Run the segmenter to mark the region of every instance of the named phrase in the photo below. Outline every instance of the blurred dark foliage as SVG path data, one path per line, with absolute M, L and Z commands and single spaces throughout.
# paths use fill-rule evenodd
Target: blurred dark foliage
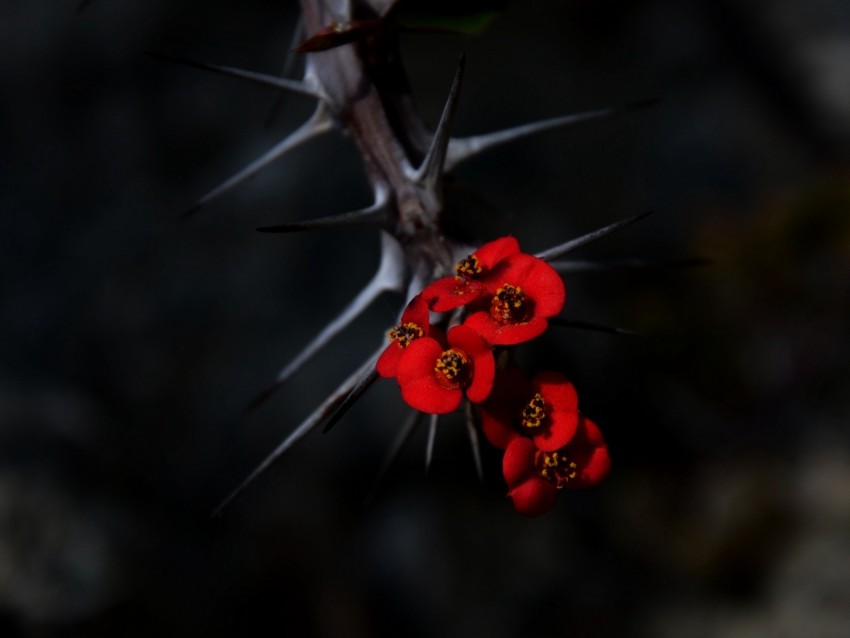
M 410 35 L 402 44 L 422 111 L 434 122 L 461 50 L 469 61 L 456 130 L 466 135 L 540 118 L 660 96 L 659 106 L 612 121 L 519 143 L 459 169 L 449 197 L 459 225 L 485 239 L 510 231 L 533 251 L 649 208 L 655 216 L 582 252 L 582 257 L 708 258 L 708 267 L 570 276 L 566 309 L 573 318 L 639 329 L 645 336 L 632 338 L 561 329 L 523 351 L 526 365 L 561 369 L 577 384 L 583 408 L 606 432 L 615 465 L 610 480 L 594 491 L 565 495 L 553 513 L 532 522 L 517 516 L 503 497 L 498 454 L 485 451 L 486 486 L 478 485 L 460 420 L 441 426 L 432 471 L 423 473 L 424 432 L 416 435 L 376 489 L 373 479 L 405 413 L 394 388 L 380 384 L 329 436 L 312 435 L 216 519 L 208 518 L 216 503 L 375 345 L 401 300 L 381 302 L 254 415 L 242 418 L 242 407 L 366 281 L 377 262 L 377 239 L 371 231 L 268 237 L 254 227 L 350 210 L 369 201 L 357 156 L 343 138 L 322 139 L 300 150 L 183 223 L 177 218 L 198 196 L 269 147 L 310 112 L 306 99 L 287 96 L 271 127 L 262 126 L 277 96 L 265 89 L 144 57 L 149 50 L 274 73 L 282 66 L 296 15 L 294 2 L 92 2 L 77 14 L 75 4 L 17 2 L 0 7 L 0 250 L 3 304 L 0 355 L 0 636 L 19 636 L 541 636 L 850 636 L 850 462 L 847 328 L 850 317 L 850 94 L 850 12 L 841 0 L 513 2 L 482 36 Z

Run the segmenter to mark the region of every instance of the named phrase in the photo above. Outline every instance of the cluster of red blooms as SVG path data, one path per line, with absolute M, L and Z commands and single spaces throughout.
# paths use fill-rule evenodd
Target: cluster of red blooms
M 521 252 L 516 238 L 504 237 L 484 245 L 456 265 L 456 275 L 434 281 L 408 303 L 399 323 L 388 332 L 391 342 L 375 364 L 380 377 L 397 379 L 404 401 L 417 410 L 435 415 L 456 411 L 464 397 L 480 406 L 482 429 L 489 442 L 503 451 L 503 472 L 515 509 L 526 516 L 542 515 L 553 506 L 560 488 L 587 488 L 603 480 L 610 467 L 610 458 L 599 428 L 579 411 L 576 389 L 560 372 L 542 371 L 530 379 L 517 367 L 498 367 L 493 349 L 513 346 L 541 335 L 548 327 L 548 319 L 561 312 L 566 293 L 562 279 L 548 263 L 532 255 Z M 444 331 L 430 322 L 430 312 L 445 313 L 452 310 L 455 321 L 465 316 L 463 322 Z

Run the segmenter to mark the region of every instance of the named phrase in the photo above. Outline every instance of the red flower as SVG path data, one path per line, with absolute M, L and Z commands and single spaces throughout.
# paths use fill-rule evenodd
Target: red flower
M 498 372 L 491 397 L 481 407 L 483 431 L 490 443 L 504 450 L 514 438 L 522 436 L 531 438 L 538 449 L 546 451 L 555 451 L 567 445 L 576 433 L 579 421 L 578 400 L 575 388 L 562 374 L 552 371 L 539 372 L 530 382 L 517 367 Z
M 513 439 L 505 451 L 503 459 L 503 473 L 508 486 L 508 495 L 519 513 L 531 517 L 542 515 L 553 506 L 559 490 L 563 488 L 578 489 L 590 487 L 599 483 L 607 474 L 610 469 L 610 458 L 599 428 L 589 419 L 582 417 L 576 434 L 566 447 L 551 452 L 538 449 L 530 438 L 518 437 Z
M 494 269 L 508 257 L 520 253 L 518 241 L 513 237 L 509 236 L 489 242 L 455 265 L 456 275 L 442 278 L 432 283 L 424 289 L 422 294 L 428 301 L 431 308 L 438 312 L 443 312 L 463 306 L 473 301 L 486 292 L 485 284 L 494 274 Z
M 430 325 L 430 317 L 428 307 L 424 297 L 420 294 L 413 298 L 403 312 L 400 323 L 391 328 L 387 333 L 391 342 L 376 361 L 376 369 L 380 376 L 384 378 L 395 377 L 398 363 L 402 355 L 410 344 L 416 339 L 429 336 L 438 330 Z
M 563 307 L 566 293 L 564 284 L 557 272 L 546 262 L 531 255 L 521 253 L 509 257 L 486 283 L 487 292 L 492 295 L 488 303 L 479 308 L 468 317 L 465 324 L 477 331 L 490 343 L 496 345 L 512 345 L 529 340 L 542 334 L 548 326 L 547 318 L 557 315 Z
M 433 414 L 451 413 L 460 405 L 464 392 L 470 401 L 478 403 L 486 399 L 492 389 L 495 373 L 495 363 L 491 348 L 476 332 L 464 326 L 454 326 L 447 333 L 448 347 L 435 338 L 427 337 L 417 339 L 409 345 L 398 363 L 396 377 L 404 400 L 411 406 L 421 411 Z

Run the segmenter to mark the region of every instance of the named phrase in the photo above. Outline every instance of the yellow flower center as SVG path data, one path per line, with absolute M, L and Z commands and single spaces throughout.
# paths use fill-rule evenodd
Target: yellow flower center
M 388 331 L 389 338 L 402 348 L 406 348 L 412 341 L 423 336 L 425 331 L 417 324 L 412 322 L 398 324 Z
M 521 413 L 521 419 L 520 424 L 523 429 L 528 430 L 535 430 L 541 426 L 546 418 L 545 401 L 540 393 L 535 393 L 535 395 L 523 409 Z
M 471 378 L 472 364 L 465 352 L 453 348 L 443 352 L 437 360 L 434 369 L 438 382 L 445 387 L 451 389 L 457 389 L 466 386 Z
M 514 323 L 519 323 L 527 320 L 531 314 L 530 301 L 520 287 L 509 284 L 505 284 L 496 291 L 496 295 L 491 300 L 490 314 L 496 322 L 501 324 Z
M 553 452 L 538 451 L 535 457 L 535 464 L 539 471 L 539 475 L 554 485 L 557 489 L 561 489 L 571 480 L 575 479 L 577 472 L 577 465 L 565 454 L 559 451 Z
M 478 258 L 474 255 L 469 255 L 469 256 L 459 261 L 455 266 L 456 274 L 456 279 L 463 280 L 469 280 L 480 274 L 482 271 Z

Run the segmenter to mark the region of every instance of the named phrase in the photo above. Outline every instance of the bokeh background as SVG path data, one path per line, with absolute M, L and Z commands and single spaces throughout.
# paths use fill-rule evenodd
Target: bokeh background
M 526 366 L 559 368 L 575 381 L 584 411 L 603 427 L 615 465 L 609 480 L 590 492 L 563 494 L 553 512 L 535 521 L 517 516 L 504 496 L 497 452 L 485 449 L 485 486 L 478 483 L 461 421 L 441 422 L 432 468 L 424 473 L 424 432 L 417 433 L 377 486 L 378 468 L 406 413 L 392 383 L 379 384 L 331 434 L 309 436 L 215 520 L 211 510 L 380 340 L 402 300 L 384 298 L 256 413 L 242 417 L 244 405 L 366 283 L 377 263 L 378 239 L 371 230 L 296 236 L 261 236 L 254 227 L 350 210 L 369 203 L 359 158 L 347 140 L 333 135 L 307 145 L 185 222 L 178 217 L 202 194 L 273 144 L 310 114 L 309 100 L 288 96 L 270 124 L 273 91 L 145 56 L 154 51 L 274 73 L 283 64 L 296 14 L 295 2 L 167 0 L 76 3 L 10 0 L 0 7 L 0 636 L 452 636 L 842 637 L 850 635 L 850 407 L 847 327 L 850 323 L 850 5 L 841 0 L 621 0 L 514 2 L 483 36 L 410 35 L 402 42 L 412 83 L 424 116 L 435 122 L 461 50 L 469 59 L 456 130 L 467 135 L 545 117 L 660 97 L 658 105 L 608 121 L 507 146 L 458 169 L 450 201 L 459 223 L 485 240 L 512 231 L 531 252 L 648 209 L 654 216 L 575 255 L 582 258 L 709 258 L 707 267 L 570 275 L 566 311 L 573 318 L 640 330 L 640 338 L 560 329 L 522 351 Z

